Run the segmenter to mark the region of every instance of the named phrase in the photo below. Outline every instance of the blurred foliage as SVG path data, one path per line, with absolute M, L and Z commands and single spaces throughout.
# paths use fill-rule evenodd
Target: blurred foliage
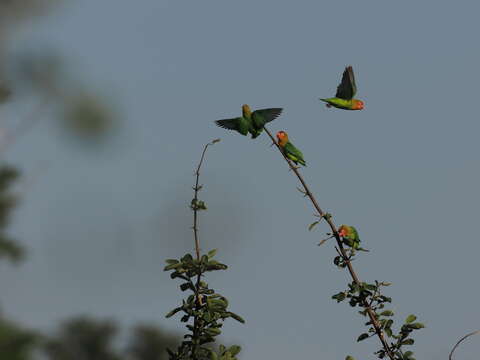
M 128 348 L 129 360 L 164 360 L 168 359 L 168 355 L 166 351 L 167 348 L 174 348 L 180 342 L 178 337 L 164 332 L 152 325 L 140 325 L 134 328 L 132 337 Z
M 17 202 L 16 198 L 10 190 L 13 183 L 19 176 L 18 172 L 15 168 L 5 165 L 0 166 L 0 259 L 4 258 L 9 260 L 12 262 L 18 262 L 24 257 L 24 249 L 13 240 L 6 234 L 6 228 L 9 222 L 10 216 L 13 209 Z
M 27 89 L 31 89 L 40 94 L 59 109 L 60 124 L 70 133 L 81 139 L 88 140 L 104 140 L 105 136 L 113 130 L 115 120 L 112 109 L 101 96 L 89 87 L 85 87 L 76 79 L 72 77 L 73 72 L 68 70 L 63 57 L 53 51 L 47 51 L 43 50 L 39 52 L 30 52 L 18 57 L 16 64 L 17 76 L 19 82 Z
M 5 102 L 9 99 L 11 95 L 11 91 L 9 87 L 5 84 L 4 83 L 0 83 L 0 104 L 4 103 Z
M 65 113 L 64 118 L 67 129 L 80 136 L 86 139 L 99 139 L 105 136 L 112 127 L 113 118 L 110 110 L 105 103 L 101 102 L 98 97 L 87 94 L 79 94 L 66 103 L 65 108 Z
M 6 320 L 2 317 L 0 317 L 0 358 L 7 360 L 27 360 L 32 359 L 32 355 L 38 342 L 38 337 L 34 332 L 23 329 L 11 322 Z
M 164 332 L 160 329 L 152 325 L 139 325 L 134 328 L 128 341 L 128 346 L 125 351 L 119 351 L 113 346 L 118 330 L 116 323 L 110 320 L 100 320 L 89 317 L 82 316 L 69 319 L 61 325 L 56 335 L 47 339 L 44 345 L 44 352 L 48 360 L 160 360 L 167 359 L 166 347 L 175 346 L 179 341 L 178 337 Z
M 115 352 L 111 345 L 114 337 L 117 332 L 117 326 L 111 321 L 107 320 L 101 321 L 86 317 L 79 317 L 70 320 L 62 324 L 57 337 L 51 339 L 46 342 L 45 349 L 48 359 L 53 360 L 119 360 L 120 358 Z
M 38 92 L 46 96 L 57 97 L 65 95 L 60 90 L 66 86 L 66 81 L 67 73 L 65 69 L 64 59 L 53 49 L 36 51 L 31 50 L 15 56 L 15 64 L 13 68 L 14 74 L 17 81 L 18 85 L 24 89 L 30 89 Z
M 16 21 L 21 20 L 26 17 L 45 14 L 45 12 L 49 10 L 52 5 L 62 2 L 62 0 L 0 0 L 0 22 L 5 22 L 7 21 L 11 23 Z
M 33 99 L 40 104 L 46 104 L 59 114 L 60 123 L 69 133 L 80 139 L 104 140 L 106 135 L 111 133 L 115 120 L 112 109 L 94 89 L 94 81 L 83 82 L 84 76 L 68 68 L 64 57 L 54 48 L 49 48 L 48 44 L 42 44 L 39 51 L 20 49 L 20 55 L 10 53 L 8 43 L 16 28 L 25 19 L 46 13 L 64 0 L 0 0 L 0 105 L 11 100 L 21 109 L 24 104 Z M 115 322 L 110 320 L 100 320 L 85 316 L 70 319 L 62 323 L 55 334 L 44 336 L 32 331 L 25 330 L 0 316 L 0 360 L 31 360 L 38 359 L 36 352 L 41 351 L 41 359 L 56 360 L 162 360 L 167 358 L 166 348 L 176 346 L 180 341 L 175 335 L 167 333 L 152 325 L 139 325 L 134 328 L 123 351 L 116 349 L 113 344 L 117 341 L 118 328 Z M 19 261 L 24 258 L 24 249 L 14 240 L 7 236 L 6 229 L 17 200 L 10 189 L 20 174 L 15 168 L 0 164 L 0 260 Z M 42 117 L 37 110 L 33 118 L 25 118 L 11 119 L 17 125 L 13 132 L 6 128 L 6 120 L 2 123 L 0 131 L 9 138 L 16 137 L 30 129 L 32 124 Z M 2 138 L 1 149 L 6 150 L 5 138 Z

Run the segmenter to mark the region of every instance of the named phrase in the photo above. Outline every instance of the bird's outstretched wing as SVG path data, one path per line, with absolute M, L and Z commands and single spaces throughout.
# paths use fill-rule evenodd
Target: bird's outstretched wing
M 356 92 L 356 87 L 354 74 L 352 66 L 347 66 L 344 71 L 341 82 L 337 88 L 336 97 L 347 100 L 351 100 L 355 96 Z
M 216 125 L 222 128 L 232 130 L 237 130 L 238 126 L 239 118 L 233 118 L 229 119 L 215 120 Z
M 264 124 L 272 121 L 278 117 L 281 113 L 283 109 L 281 108 L 269 108 L 265 109 L 261 109 L 254 111 L 252 115 L 253 117 L 258 116 L 262 118 L 264 123 Z

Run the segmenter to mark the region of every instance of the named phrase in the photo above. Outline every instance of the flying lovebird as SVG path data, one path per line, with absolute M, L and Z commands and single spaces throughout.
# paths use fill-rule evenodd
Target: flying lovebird
M 354 226 L 342 225 L 338 228 L 338 232 L 339 236 L 343 238 L 343 242 L 347 245 L 355 249 L 357 249 L 358 248 L 360 243 L 360 239 L 357 231 Z
M 256 110 L 252 112 L 248 105 L 244 104 L 242 107 L 242 116 L 236 118 L 217 120 L 215 122 L 217 126 L 230 130 L 234 130 L 245 136 L 249 133 L 251 134 L 251 138 L 254 139 L 260 135 L 265 124 L 274 120 L 280 115 L 283 109 L 281 108 L 269 108 Z
M 289 141 L 288 134 L 284 131 L 278 131 L 276 135 L 278 140 L 278 144 L 287 158 L 291 160 L 296 164 L 300 163 L 301 165 L 306 166 L 306 163 L 303 157 L 302 152 L 298 149 Z
M 357 91 L 354 74 L 352 66 L 347 66 L 344 71 L 341 82 L 337 87 L 337 91 L 335 97 L 329 98 L 321 98 L 321 100 L 327 103 L 326 106 L 329 107 L 335 107 L 340 109 L 351 110 L 362 110 L 364 107 L 364 102 L 360 100 L 354 98 Z

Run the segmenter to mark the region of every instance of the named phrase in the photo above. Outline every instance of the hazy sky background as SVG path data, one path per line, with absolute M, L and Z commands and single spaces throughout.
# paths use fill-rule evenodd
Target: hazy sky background
M 241 359 L 314 359 L 344 359 L 347 354 L 366 360 L 380 346 L 376 338 L 357 344 L 354 339 L 363 331 L 364 319 L 346 304 L 337 305 L 330 296 L 346 287 L 347 273 L 333 267 L 333 243 L 316 247 L 328 230 L 325 224 L 310 233 L 306 227 L 313 219 L 311 206 L 295 189 L 297 181 L 265 134 L 255 141 L 213 126 L 213 120 L 239 115 L 243 102 L 255 108 L 284 107 L 283 115 L 269 126 L 272 131 L 287 130 L 293 143 L 302 149 L 309 167 L 301 170 L 325 211 L 333 213 L 335 222 L 355 225 L 368 252 L 353 263 L 363 281 L 384 280 L 394 283 L 385 293 L 393 298 L 398 323 L 412 312 L 428 327 L 416 334 L 416 359 L 445 359 L 458 337 L 480 327 L 479 311 L 478 227 L 480 195 L 478 93 L 480 56 L 478 15 L 480 7 L 477 1 L 250 1 L 153 1 L 87 0 L 67 3 L 24 27 L 11 42 L 11 50 L 53 48 L 61 51 L 84 84 L 92 83 L 115 104 L 120 126 L 109 147 L 86 150 L 65 141 L 49 114 L 11 149 L 7 160 L 20 166 L 27 177 L 46 165 L 24 195 L 16 214 L 10 232 L 30 248 L 29 260 L 15 269 L 2 264 L 0 279 L 10 291 L 0 295 L 2 310 L 11 317 L 33 327 L 52 330 L 58 321 L 80 312 L 119 319 L 125 326 L 140 321 L 154 322 L 168 329 L 184 331 L 177 318 L 166 320 L 163 315 L 180 301 L 182 292 L 163 270 L 165 258 L 177 257 L 193 249 L 189 203 L 192 196 L 193 172 L 204 143 L 221 136 L 222 142 L 209 149 L 201 181 L 206 186 L 200 195 L 210 209 L 200 217 L 202 249 L 219 248 L 218 258 L 230 266 L 229 271 L 208 276 L 209 284 L 230 298 L 232 310 L 246 318 L 245 326 L 228 320 L 223 341 L 242 344 Z M 333 95 L 345 65 L 354 65 L 359 97 L 366 102 L 366 110 L 355 112 L 327 109 L 317 98 Z M 458 359 L 474 359 L 479 340 L 474 338 L 458 350 Z

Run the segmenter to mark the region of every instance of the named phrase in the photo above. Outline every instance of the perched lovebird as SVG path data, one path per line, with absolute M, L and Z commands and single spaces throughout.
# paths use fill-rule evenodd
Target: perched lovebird
M 335 107 L 340 109 L 351 110 L 361 110 L 365 107 L 363 101 L 354 98 L 357 90 L 356 88 L 355 79 L 353 71 L 352 66 L 347 66 L 344 71 L 341 82 L 337 88 L 337 91 L 335 97 L 329 98 L 319 99 L 325 102 L 327 107 Z
M 239 131 L 238 132 L 245 136 L 250 132 L 252 139 L 253 139 L 259 136 L 263 130 L 265 124 L 277 118 L 283 110 L 282 108 L 274 108 L 260 109 L 252 112 L 249 106 L 245 104 L 242 107 L 242 116 L 235 118 L 214 121 L 218 126 L 226 129 Z
M 304 160 L 302 152 L 298 149 L 289 141 L 288 134 L 283 131 L 279 131 L 276 135 L 278 140 L 278 144 L 281 148 L 287 158 L 291 160 L 296 164 L 300 163 L 301 165 L 306 166 L 305 160 Z
M 360 241 L 358 233 L 355 227 L 346 225 L 341 225 L 338 229 L 339 236 L 343 238 L 343 242 L 347 245 L 355 249 L 359 247 Z

